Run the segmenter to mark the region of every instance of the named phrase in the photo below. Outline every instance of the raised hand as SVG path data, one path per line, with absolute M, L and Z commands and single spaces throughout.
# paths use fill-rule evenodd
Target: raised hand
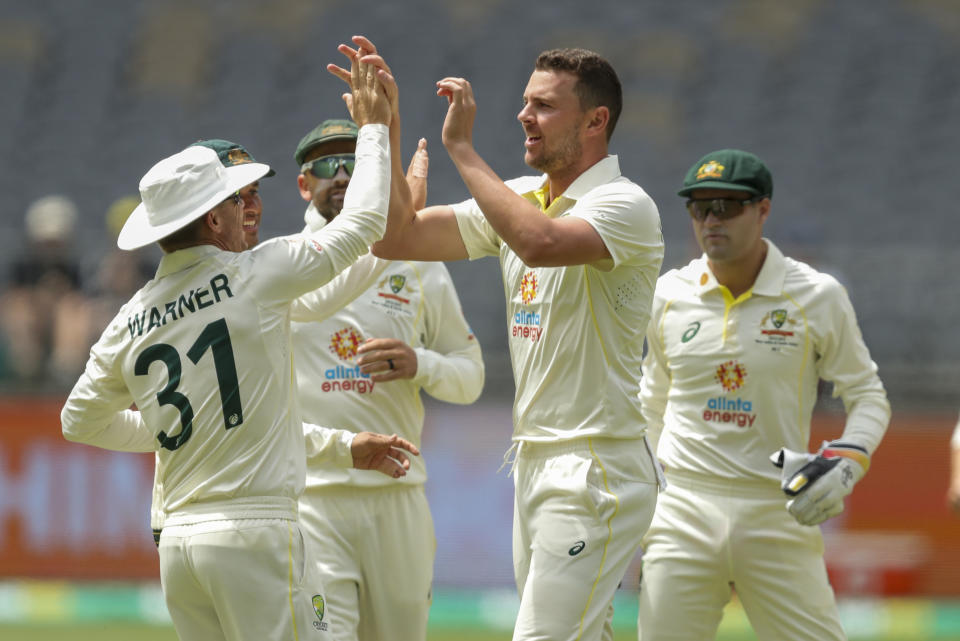
M 442 131 L 442 142 L 449 152 L 459 145 L 467 145 L 472 146 L 472 131 L 476 110 L 476 105 L 471 85 L 468 81 L 462 78 L 448 77 L 437 82 L 437 95 L 447 97 L 449 104 Z
M 351 89 L 351 93 L 346 93 L 342 96 L 352 117 L 354 115 L 353 94 L 355 90 L 354 69 L 360 65 L 368 65 L 372 68 L 371 72 L 376 76 L 390 104 L 391 118 L 396 118 L 399 114 L 398 88 L 391 71 L 384 59 L 378 54 L 375 46 L 370 40 L 363 36 L 353 36 L 352 41 L 357 48 L 344 44 L 339 45 L 338 49 L 350 62 L 350 71 L 331 63 L 326 66 L 328 71 L 345 82 Z

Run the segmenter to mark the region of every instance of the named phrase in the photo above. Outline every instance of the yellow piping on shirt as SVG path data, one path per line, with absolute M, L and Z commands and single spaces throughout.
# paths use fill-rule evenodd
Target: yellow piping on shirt
M 793 298 L 784 291 L 783 296 L 796 306 L 803 319 L 804 325 L 804 341 L 803 354 L 798 376 L 798 381 L 797 426 L 802 425 L 803 401 L 803 374 L 809 354 L 809 333 L 807 316 L 803 307 Z
M 288 544 L 288 581 L 289 579 L 288 594 L 292 624 L 294 635 L 294 640 L 299 641 L 296 623 L 296 618 L 293 597 L 294 586 L 293 575 L 293 538 L 291 526 L 288 523 L 288 535 L 289 539 Z
M 592 586 L 580 618 L 580 628 L 577 636 L 577 640 L 582 639 L 584 621 L 585 617 L 593 598 L 597 586 L 603 573 L 609 544 L 613 537 L 612 530 L 612 521 L 619 511 L 619 499 L 609 488 L 607 477 L 607 473 L 600 459 L 595 453 L 592 442 L 593 438 L 587 438 L 587 442 L 593 459 L 599 467 L 602 473 L 604 488 L 605 492 L 614 498 L 615 504 L 613 512 L 607 520 L 608 536 L 604 544 L 601 559 L 596 578 Z
M 743 293 L 735 299 L 727 287 L 723 285 L 718 285 L 724 299 L 725 305 L 723 321 L 722 339 L 722 343 L 726 344 L 727 336 L 727 325 L 729 313 L 732 307 L 749 299 L 752 295 L 752 288 Z

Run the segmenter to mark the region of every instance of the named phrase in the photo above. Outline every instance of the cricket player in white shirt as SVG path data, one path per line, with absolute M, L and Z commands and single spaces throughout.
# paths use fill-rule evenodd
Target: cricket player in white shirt
M 464 317 L 452 280 L 443 263 L 376 260 L 381 262 L 369 287 L 355 300 L 324 321 L 292 323 L 297 383 L 305 422 L 323 422 L 354 431 L 374 428 L 399 434 L 419 447 L 425 418 L 420 389 L 443 402 L 473 403 L 483 390 L 484 370 L 480 347 Z M 426 639 L 436 543 L 432 518 L 423 487 L 428 475 L 422 458 L 413 459 L 408 474 L 399 481 L 365 470 L 336 469 L 308 456 L 306 489 L 300 500 L 301 527 L 315 543 L 315 560 L 323 574 L 330 620 L 340 641 L 413 640 Z M 305 233 L 314 233 L 341 215 L 342 199 L 354 169 L 357 126 L 349 120 L 326 120 L 304 136 L 293 155 L 301 172 L 297 179 L 301 196 L 308 201 Z M 406 177 L 426 200 L 426 152 L 423 140 Z
M 521 604 L 513 638 L 561 641 L 611 639 L 612 599 L 651 519 L 657 495 L 657 468 L 644 440 L 645 426 L 637 393 L 644 333 L 663 252 L 659 215 L 652 199 L 638 186 L 621 175 L 617 158 L 606 151 L 622 105 L 621 85 L 608 61 L 584 50 L 554 50 L 541 54 L 524 92 L 524 106 L 517 117 L 525 133 L 526 163 L 543 174 L 502 182 L 472 146 L 472 128 L 476 107 L 469 82 L 461 78 L 443 78 L 436 85 L 449 104 L 442 132 L 443 143 L 474 199 L 459 204 L 415 210 L 405 192 L 400 157 L 394 153 L 390 219 L 383 241 L 373 246 L 374 253 L 391 259 L 450 260 L 498 256 L 502 267 L 509 340 L 516 386 L 514 410 L 515 490 L 514 567 Z M 354 37 L 362 59 L 387 67 L 369 39 Z M 392 144 L 399 140 L 398 120 L 393 118 Z M 340 51 L 353 56 L 354 49 L 342 44 Z
M 289 326 L 292 300 L 326 283 L 365 252 L 383 231 L 390 181 L 388 129 L 391 107 L 382 85 L 393 80 L 365 64 L 355 64 L 352 102 L 359 129 L 355 187 L 347 193 L 343 216 L 315 235 L 278 238 L 245 253 L 241 189 L 265 175 L 270 167 L 252 162 L 228 172 L 211 149 L 194 146 L 158 162 L 140 181 L 143 203 L 131 214 L 117 241 L 123 250 L 158 242 L 165 253 L 155 277 L 123 307 L 92 350 L 85 370 L 62 410 L 63 434 L 70 440 L 122 451 L 158 451 L 165 521 L 159 549 L 162 587 L 178 635 L 183 641 L 333 639 L 325 614 L 322 581 L 307 559 L 310 554 L 297 524 L 297 502 L 305 480 L 305 438 L 292 373 Z M 349 433 L 338 449 L 346 458 Z M 402 456 L 394 447 L 378 456 Z
M 771 210 L 772 176 L 761 160 L 749 152 L 726 149 L 707 154 L 690 168 L 679 194 L 686 197 L 694 232 L 705 255 L 657 280 L 640 396 L 650 432 L 660 436 L 657 454 L 667 472 L 668 488 L 661 495 L 652 524 L 645 538 L 638 624 L 640 641 L 688 641 L 714 639 L 725 605 L 735 590 L 758 637 L 779 641 L 845 639 L 823 560 L 823 544 L 818 524 L 843 510 L 843 499 L 863 476 L 889 422 L 890 410 L 884 389 L 863 340 L 845 289 L 832 277 L 785 256 L 761 233 Z M 845 428 L 838 440 L 824 444 L 817 454 L 807 454 L 811 418 L 820 378 L 832 382 L 848 413 Z

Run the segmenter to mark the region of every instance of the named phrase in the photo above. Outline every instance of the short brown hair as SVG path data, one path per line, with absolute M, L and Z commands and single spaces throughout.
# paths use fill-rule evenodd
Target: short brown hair
M 538 57 L 535 64 L 535 69 L 541 71 L 568 72 L 578 77 L 574 90 L 579 99 L 581 108 L 587 109 L 599 106 L 606 106 L 611 114 L 606 129 L 606 139 L 610 140 L 622 109 L 622 88 L 616 73 L 608 61 L 595 52 L 578 48 L 544 50 Z
M 164 237 L 157 241 L 162 250 L 166 253 L 194 244 L 201 236 L 202 230 L 206 224 L 205 221 L 208 211 L 204 215 L 193 221 L 192 221 L 182 228 Z

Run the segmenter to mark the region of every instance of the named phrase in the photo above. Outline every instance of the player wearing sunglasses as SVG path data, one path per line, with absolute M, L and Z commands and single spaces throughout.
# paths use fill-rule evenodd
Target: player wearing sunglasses
M 781 253 L 762 233 L 771 212 L 772 176 L 762 161 L 750 152 L 727 149 L 709 153 L 690 168 L 681 189 L 703 256 L 658 278 L 648 333 L 640 396 L 651 434 L 659 439 L 657 451 L 669 482 L 657 505 L 653 521 L 645 537 L 638 624 L 640 641 L 714 638 L 724 607 L 735 590 L 759 639 L 797 640 L 845 640 L 823 559 L 823 543 L 818 524 L 839 513 L 856 482 L 863 476 L 888 424 L 890 410 L 882 384 L 862 338 L 849 298 L 837 280 Z M 845 429 L 839 439 L 823 446 L 817 454 L 807 454 L 811 418 L 820 378 L 832 382 L 848 413 Z
M 443 263 L 377 260 L 383 265 L 382 276 L 347 306 L 322 321 L 292 323 L 292 343 L 300 403 L 305 418 L 351 430 L 393 430 L 419 445 L 424 422 L 421 390 L 446 403 L 471 403 L 480 395 L 485 377 L 480 348 L 463 316 L 461 305 L 449 273 Z M 300 502 L 300 518 L 305 534 L 317 543 L 315 561 L 325 580 L 327 616 L 341 641 L 397 639 L 423 641 L 426 637 L 436 544 L 432 519 L 424 488 L 428 473 L 420 457 L 411 457 L 411 467 L 402 484 L 386 484 L 370 473 L 330 469 L 308 456 L 307 489 Z M 301 171 L 297 181 L 301 196 L 310 203 L 305 214 L 306 232 L 314 232 L 338 217 L 353 170 L 357 128 L 350 120 L 327 120 L 306 135 L 293 156 Z M 405 177 L 421 207 L 426 199 L 427 157 L 423 140 Z

